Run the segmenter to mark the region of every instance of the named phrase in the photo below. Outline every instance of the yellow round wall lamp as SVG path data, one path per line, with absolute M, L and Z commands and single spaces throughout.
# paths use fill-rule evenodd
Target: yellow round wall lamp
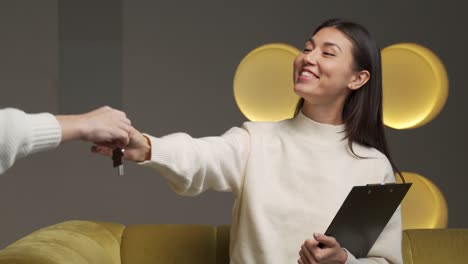
M 386 47 L 381 51 L 382 59 L 383 91 L 383 117 L 385 125 L 397 129 L 406 129 L 419 127 L 429 122 L 439 114 L 445 104 L 448 94 L 448 79 L 446 71 L 442 62 L 432 51 L 420 45 L 412 43 L 401 43 Z
M 403 229 L 439 228 L 446 228 L 448 223 L 448 207 L 444 196 L 437 186 L 430 180 L 418 174 L 410 172 L 402 172 L 406 182 L 410 182 L 413 183 L 401 204 L 402 214 L 402 223 Z M 396 176 L 397 182 L 401 183 L 401 179 Z
M 235 73 L 233 86 L 235 100 L 242 113 L 251 121 L 277 121 L 293 117 L 294 111 L 299 98 L 294 92 L 293 75 L 293 63 L 295 58 L 301 52 L 296 48 L 287 44 L 275 43 L 261 46 L 253 50 L 240 62 Z

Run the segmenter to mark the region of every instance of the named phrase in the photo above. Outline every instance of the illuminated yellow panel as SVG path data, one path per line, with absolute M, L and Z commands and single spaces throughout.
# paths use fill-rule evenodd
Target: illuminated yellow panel
M 434 228 L 446 228 L 448 221 L 448 211 L 447 204 L 443 195 L 436 185 L 426 178 L 415 173 L 407 172 L 402 173 L 407 183 L 408 182 L 412 182 L 413 184 L 402 202 L 402 221 L 403 229 Z M 397 182 L 401 182 L 401 180 L 397 175 Z
M 448 79 L 446 71 L 442 63 L 435 54 L 425 47 L 416 44 L 408 43 L 403 43 L 390 46 L 382 50 L 383 94 L 383 117 L 385 125 L 397 129 L 402 129 L 415 128 L 423 125 L 431 121 L 441 110 L 445 104 L 448 93 Z
M 234 88 L 234 96 L 237 104 L 242 113 L 250 120 L 255 121 L 278 121 L 292 117 L 299 98 L 293 91 L 293 64 L 295 57 L 299 54 L 299 50 L 286 44 L 275 44 L 263 45 L 250 52 L 240 63 L 236 71 L 233 84 Z

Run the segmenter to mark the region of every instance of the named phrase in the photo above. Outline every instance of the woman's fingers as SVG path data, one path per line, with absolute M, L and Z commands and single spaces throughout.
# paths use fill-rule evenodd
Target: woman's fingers
M 106 156 L 112 157 L 113 152 L 113 148 L 111 148 L 104 146 L 100 146 L 96 145 L 91 147 L 91 151 L 94 153 L 100 154 Z
M 305 259 L 305 263 L 310 264 L 316 263 L 316 261 L 311 250 L 304 244 L 301 247 L 302 256 L 301 257 L 304 261 Z

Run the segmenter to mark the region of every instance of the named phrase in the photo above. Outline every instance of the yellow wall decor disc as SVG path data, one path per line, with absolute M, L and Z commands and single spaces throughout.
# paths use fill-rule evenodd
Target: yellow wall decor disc
M 444 196 L 437 186 L 430 180 L 418 174 L 409 172 L 402 172 L 406 182 L 410 182 L 413 183 L 405 197 L 401 205 L 402 211 L 402 223 L 403 229 L 437 228 L 446 228 L 448 223 L 448 208 Z M 396 174 L 397 182 L 401 183 L 401 179 Z
M 287 44 L 274 43 L 261 46 L 250 52 L 240 63 L 237 68 L 234 78 L 233 86 L 235 99 L 238 106 L 242 113 L 251 121 L 278 121 L 292 117 L 299 98 L 294 92 L 293 87 L 293 63 L 295 58 L 301 52 L 297 49 Z
M 386 47 L 381 51 L 382 59 L 383 91 L 383 118 L 385 125 L 397 129 L 406 129 L 419 127 L 431 121 L 442 109 L 446 101 L 448 93 L 448 79 L 446 71 L 442 62 L 432 51 L 420 45 L 412 43 L 401 43 Z

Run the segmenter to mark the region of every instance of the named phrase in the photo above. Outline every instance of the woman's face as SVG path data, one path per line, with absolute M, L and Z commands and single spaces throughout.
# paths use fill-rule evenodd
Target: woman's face
M 352 51 L 353 46 L 351 42 L 344 34 L 334 27 L 326 27 L 319 31 L 306 42 L 303 52 L 298 55 L 294 62 L 294 90 L 297 95 L 304 98 L 306 102 L 314 104 L 333 104 L 340 100 L 342 104 L 353 87 L 353 81 L 356 75 L 353 69 L 354 61 Z

